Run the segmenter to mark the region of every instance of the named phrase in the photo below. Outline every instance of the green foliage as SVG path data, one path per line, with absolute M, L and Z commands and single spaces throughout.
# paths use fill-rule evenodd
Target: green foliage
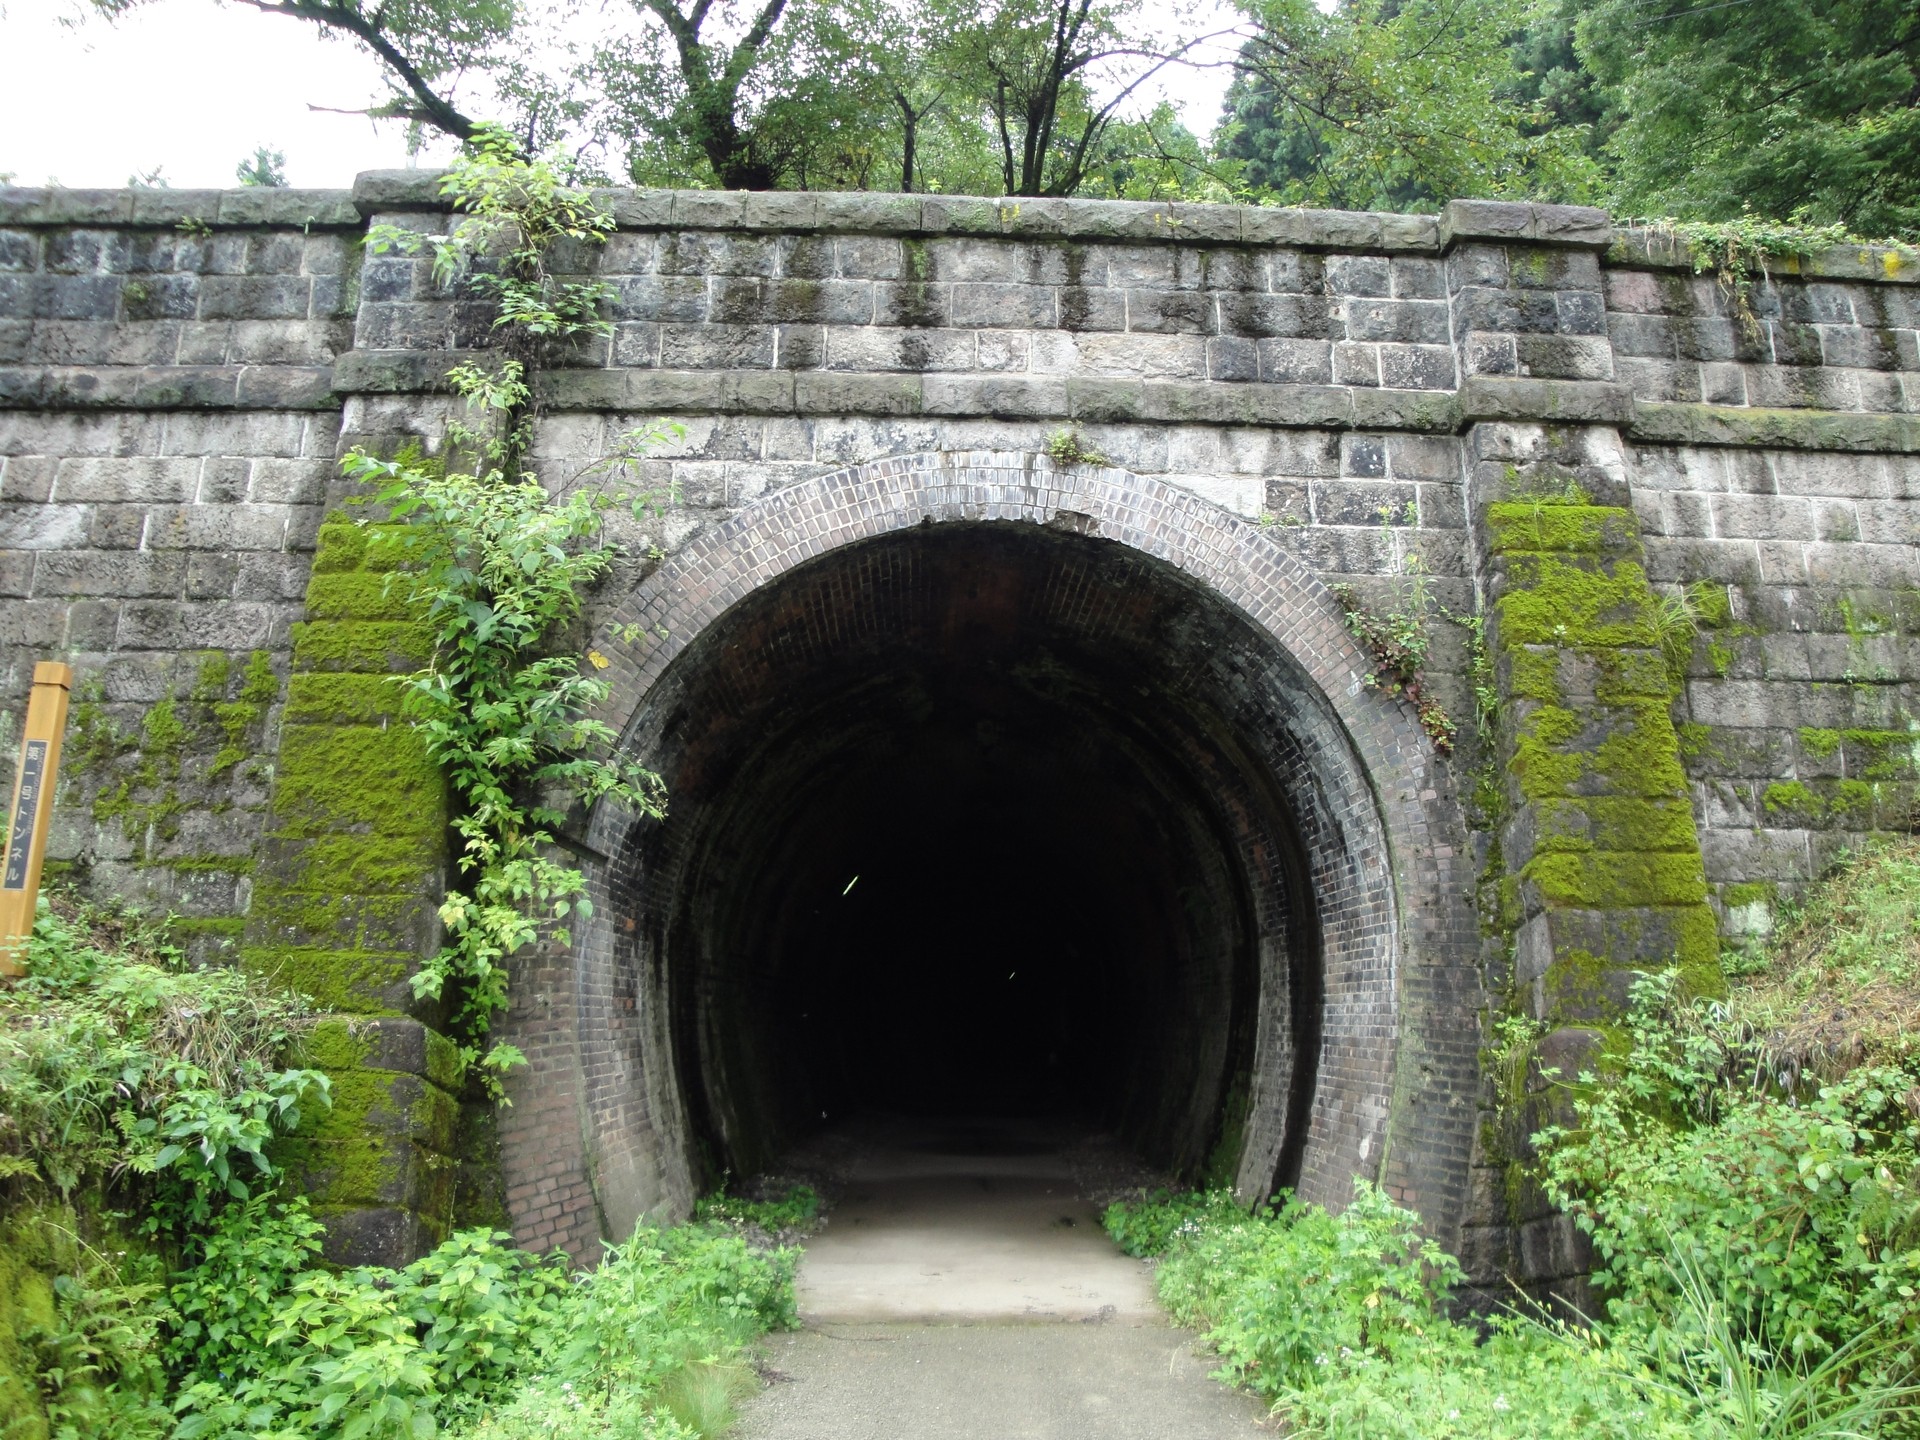
M 267 1142 L 298 1127 L 302 1106 L 327 1101 L 328 1079 L 312 1070 L 283 1068 L 279 1057 L 313 1018 L 305 1002 L 236 970 L 190 970 L 159 933 L 65 900 L 43 906 L 26 959 L 26 975 L 0 995 L 0 1175 L 50 1186 L 65 1194 L 125 1173 L 150 1177 L 155 1199 L 146 1223 L 155 1232 L 182 1221 L 201 1223 L 225 1199 L 243 1200 L 272 1177 Z
M 1557 1436 L 1830 1440 L 1911 1434 L 1920 1406 L 1920 1067 L 1909 1038 L 1920 885 L 1919 841 L 1891 842 L 1846 862 L 1775 934 L 1765 968 L 1722 1001 L 1690 997 L 1681 972 L 1640 978 L 1629 1015 L 1585 1076 L 1546 1074 L 1563 1095 L 1562 1123 L 1534 1137 L 1546 1190 L 1594 1239 L 1605 1312 L 1589 1329 L 1508 1317 L 1484 1336 L 1445 1318 L 1446 1292 L 1459 1270 L 1419 1240 L 1416 1219 L 1366 1187 L 1338 1218 L 1297 1203 L 1244 1215 L 1224 1196 L 1157 1197 L 1111 1208 L 1107 1227 L 1129 1254 L 1160 1255 L 1158 1286 L 1177 1320 L 1206 1330 L 1231 1375 L 1269 1399 L 1294 1433 L 1355 1440 Z M 1796 984 L 1810 1009 L 1870 1032 L 1861 1046 L 1829 1045 L 1817 1058 L 1780 1025 L 1779 992 Z M 1522 1094 L 1540 1026 L 1514 1019 L 1488 1058 L 1504 1106 Z M 1877 1008 L 1896 1017 L 1879 1028 L 1863 1011 Z
M 377 543 L 395 548 L 410 595 L 436 639 L 433 662 L 404 680 L 404 709 L 462 802 L 455 824 L 463 886 L 448 893 L 439 913 L 449 941 L 411 980 L 417 994 L 439 996 L 453 982 L 467 1060 L 481 1058 L 477 1042 L 491 1015 L 505 1005 L 507 962 L 551 924 L 557 943 L 568 943 L 567 922 L 591 912 L 582 874 L 555 858 L 553 830 L 565 820 L 565 805 L 611 798 L 652 816 L 664 813 L 659 779 L 619 754 L 589 755 L 599 746 L 609 752 L 617 736 L 587 713 L 611 688 L 572 656 L 550 650 L 556 634 L 579 614 L 587 587 L 608 569 L 614 552 L 598 542 L 610 507 L 646 503 L 602 489 L 578 489 L 556 500 L 534 478 L 494 469 L 477 476 L 354 452 L 344 464 L 348 476 L 372 484 L 390 523 L 369 527 Z M 512 1054 L 496 1047 L 489 1064 L 511 1063 Z
M 649 816 L 664 813 L 659 778 L 613 751 L 614 732 L 587 713 L 611 688 L 553 643 L 581 612 L 586 590 L 610 568 L 615 551 L 601 541 L 606 515 L 615 506 L 640 514 L 652 501 L 609 486 L 580 486 L 554 497 L 522 465 L 529 394 L 525 368 L 551 342 L 607 328 L 597 314 L 603 286 L 557 282 L 547 268 L 555 245 L 603 240 L 612 222 L 557 162 L 520 159 L 505 133 L 489 126 L 442 183 L 465 217 L 443 238 L 383 230 L 370 244 L 432 249 L 436 268 L 448 277 L 463 274 L 500 306 L 496 323 L 518 355 L 490 368 L 459 366 L 448 377 L 482 421 L 453 435 L 493 463 L 477 474 L 454 471 L 410 451 L 388 461 L 355 449 L 342 464 L 346 475 L 369 485 L 384 521 L 366 524 L 370 548 L 392 553 L 388 583 L 401 583 L 435 645 L 430 665 L 403 679 L 404 711 L 457 794 L 460 885 L 448 893 L 439 911 L 448 943 L 410 979 L 417 995 L 453 998 L 463 1066 L 478 1061 L 497 1094 L 497 1073 L 520 1059 L 511 1046 L 480 1047 L 489 1019 L 506 1004 L 507 962 L 549 927 L 556 943 L 569 944 L 568 922 L 591 913 L 582 872 L 557 860 L 554 837 L 569 804 L 589 806 L 608 798 Z M 610 464 L 628 463 L 663 432 L 635 432 Z M 495 263 L 490 270 L 472 264 L 483 253 Z
M 321 1225 L 310 1216 L 304 1196 L 284 1201 L 269 1192 L 224 1207 L 192 1241 L 193 1260 L 173 1276 L 167 1296 L 175 1318 L 163 1353 L 170 1370 L 184 1378 L 184 1389 L 201 1382 L 217 1383 L 253 1373 L 257 1356 L 265 1351 L 274 1326 L 276 1303 L 300 1273 L 312 1267 L 320 1251 Z
M 67 1440 L 414 1440 L 443 1433 L 551 1435 L 562 1418 L 569 1433 L 676 1440 L 716 1434 L 749 1379 L 737 1356 L 767 1326 L 793 1323 L 793 1252 L 753 1245 L 735 1222 L 642 1230 L 591 1273 L 511 1248 L 505 1235 L 466 1231 L 404 1269 L 331 1270 L 319 1264 L 319 1227 L 304 1202 L 273 1189 L 278 1173 L 251 1130 L 255 1094 L 279 1095 L 277 1054 L 309 1031 L 307 1006 L 234 971 L 187 972 L 156 926 L 64 904 L 44 914 L 28 951 L 28 975 L 0 999 L 0 1123 L 11 1180 L 0 1197 L 0 1270 L 9 1284 L 0 1359 L 0 1427 Z M 767 1211 L 799 1214 L 818 1200 L 798 1191 Z M 276 1106 L 264 1121 L 275 1132 L 297 1122 Z M 168 1135 L 184 1106 L 193 1134 Z M 44 1298 L 19 1310 L 16 1299 L 42 1285 Z M 127 1223 L 145 1235 L 137 1248 L 121 1236 Z M 124 1218 L 102 1209 L 110 1200 L 135 1212 Z M 76 1201 L 34 1199 L 60 1188 Z
M 1246 7 L 1259 29 L 1241 53 L 1238 75 L 1228 96 L 1223 152 L 1245 162 L 1244 180 L 1255 193 L 1279 203 L 1358 209 L 1432 209 L 1457 196 L 1586 200 L 1598 179 L 1579 126 L 1549 126 L 1549 111 L 1519 99 L 1511 43 L 1536 7 L 1524 0 L 1458 7 L 1438 0 L 1351 0 L 1327 10 L 1306 0 L 1250 0 Z
M 1743 1011 L 1777 1049 L 1801 1056 L 1816 1044 L 1835 1052 L 1842 1050 L 1840 1035 L 1826 1033 L 1836 1011 L 1848 1018 L 1849 1059 L 1901 1064 L 1911 1052 L 1907 1037 L 1911 1017 L 1920 1004 L 1920 838 L 1889 838 L 1844 858 L 1803 903 L 1784 912 L 1763 964 L 1742 988 Z
M 1783 1356 L 1753 1340 L 1724 1293 L 1684 1252 L 1663 1259 L 1688 1333 L 1697 1339 L 1674 1360 L 1666 1358 L 1644 1333 L 1624 1332 L 1618 1352 L 1638 1365 L 1645 1387 L 1678 1401 L 1689 1414 L 1691 1433 L 1706 1440 L 1850 1440 L 1887 1433 L 1910 1433 L 1920 1387 L 1886 1375 L 1911 1373 L 1900 1354 L 1903 1338 L 1872 1326 L 1853 1334 L 1815 1360 Z
M 1817 1363 L 1868 1330 L 1893 1342 L 1873 1354 L 1879 1380 L 1898 1382 L 1913 1372 L 1920 1346 L 1920 1128 L 1909 1105 L 1920 1069 L 1865 1065 L 1828 1084 L 1800 1083 L 1774 1068 L 1766 1044 L 1723 1003 L 1682 1000 L 1670 975 L 1637 983 L 1623 1055 L 1603 1076 L 1581 1076 L 1572 1098 L 1573 1121 L 1537 1136 L 1549 1191 L 1593 1237 L 1612 1322 L 1677 1373 L 1719 1346 L 1712 1327 L 1721 1325 L 1775 1368 Z M 1690 1289 L 1715 1300 L 1710 1314 Z
M 644 1436 L 667 1440 L 704 1434 L 738 1391 L 740 1371 L 731 1362 L 745 1344 L 771 1325 L 792 1323 L 792 1251 L 758 1252 L 725 1227 L 694 1225 L 665 1230 L 643 1228 L 591 1272 L 570 1272 L 561 1258 L 546 1261 L 509 1247 L 506 1236 L 465 1231 L 405 1269 L 300 1270 L 267 1287 L 268 1313 L 263 1325 L 253 1294 L 247 1300 L 249 1344 L 222 1352 L 227 1369 L 202 1364 L 187 1374 L 175 1406 L 181 1418 L 174 1440 L 235 1440 L 245 1436 L 305 1436 L 323 1440 L 413 1440 L 442 1431 L 492 1437 L 569 1433 Z M 247 1244 L 287 1262 L 301 1249 L 302 1220 L 269 1221 Z M 175 1287 L 201 1286 L 214 1257 Z
M 1321 1382 L 1345 1359 L 1364 1356 L 1387 1360 L 1421 1345 L 1428 1330 L 1443 1322 L 1445 1296 L 1460 1277 L 1457 1262 L 1420 1235 L 1418 1219 L 1360 1180 L 1353 1203 L 1337 1216 L 1291 1200 L 1275 1211 L 1224 1221 L 1225 1207 L 1215 1201 L 1205 1223 L 1186 1218 L 1158 1274 L 1160 1293 L 1177 1320 L 1205 1328 L 1229 1375 L 1272 1399 Z
M 248 158 L 242 160 L 236 167 L 236 178 L 242 187 L 285 188 L 288 184 L 285 172 L 285 154 L 261 144 Z
M 504 332 L 511 362 L 521 368 L 492 375 L 468 371 L 468 393 L 485 392 L 490 384 L 511 392 L 525 369 L 550 344 L 610 330 L 599 311 L 610 290 L 604 283 L 564 280 L 549 268 L 555 247 L 564 241 L 583 246 L 600 243 L 614 226 L 611 216 L 587 193 L 574 187 L 577 167 L 563 155 L 525 159 L 514 136 L 498 125 L 480 125 L 440 183 L 442 192 L 462 216 L 444 235 L 385 224 L 370 227 L 366 242 L 369 253 L 428 253 L 440 283 L 463 282 L 496 305 L 495 328 Z
M 1055 432 L 1048 437 L 1045 448 L 1046 454 L 1057 464 L 1063 466 L 1104 466 L 1110 463 L 1105 455 L 1088 445 L 1077 430 L 1067 429 Z
M 795 1185 L 773 1198 L 756 1200 L 722 1194 L 704 1197 L 696 1203 L 696 1219 L 759 1229 L 772 1236 L 806 1229 L 817 1219 L 821 1208 L 820 1195 L 808 1185 Z
M 1753 305 L 1754 284 L 1770 277 L 1775 270 L 1793 271 L 1803 257 L 1836 247 L 1869 247 L 1878 244 L 1853 233 L 1843 224 L 1778 223 L 1745 212 L 1724 220 L 1653 220 L 1637 227 L 1652 252 L 1686 257 L 1696 273 L 1713 273 L 1737 320 L 1750 338 L 1760 339 L 1764 331 Z M 1911 247 L 1895 243 L 1888 246 L 1884 262 L 1897 267 L 1920 259 Z
M 1920 18 L 1903 0 L 1783 0 L 1779 3 L 1728 5 L 1707 0 L 1662 4 L 1652 15 L 1639 0 L 1603 0 L 1585 9 L 1576 28 L 1579 55 L 1600 82 L 1617 92 L 1625 118 L 1609 147 L 1617 162 L 1618 205 L 1629 213 L 1677 215 L 1703 221 L 1739 221 L 1748 213 L 1886 235 L 1913 235 L 1920 226 L 1920 111 L 1913 102 L 1920 61 Z
M 1197 1237 L 1209 1219 L 1234 1224 L 1245 1218 L 1246 1213 L 1226 1190 L 1178 1194 L 1159 1189 L 1136 1200 L 1115 1201 L 1102 1213 L 1102 1225 L 1124 1253 L 1139 1258 L 1157 1258 L 1165 1254 L 1178 1238 Z
M 1432 621 L 1438 616 L 1468 624 L 1470 641 L 1478 634 L 1468 622 L 1447 614 L 1434 599 L 1424 559 L 1401 544 L 1394 521 L 1398 518 L 1411 525 L 1418 519 L 1411 502 L 1404 517 L 1396 517 L 1390 508 L 1381 508 L 1381 540 L 1394 562 L 1386 603 L 1369 605 L 1354 587 L 1342 583 L 1331 587 L 1347 627 L 1369 656 L 1372 667 L 1364 678 L 1367 685 L 1389 696 L 1405 695 L 1438 753 L 1450 754 L 1458 725 L 1437 697 L 1427 693 L 1426 661 L 1432 645 Z M 1484 699 L 1482 682 L 1491 676 L 1484 670 L 1475 678 L 1477 715 Z
M 161 1287 L 148 1277 L 150 1265 L 122 1265 L 118 1257 L 98 1251 L 69 1230 L 56 1238 L 54 1247 L 60 1267 L 52 1279 L 54 1302 L 51 1323 L 28 1327 L 22 1338 L 31 1352 L 47 1430 L 53 1440 L 77 1440 L 98 1435 L 118 1440 L 157 1440 L 167 1432 L 163 1374 L 155 1359 L 155 1342 L 165 1314 L 154 1302 Z
M 1223 1193 L 1153 1198 L 1111 1206 L 1104 1218 L 1109 1231 L 1128 1253 L 1161 1256 L 1157 1288 L 1177 1322 L 1202 1329 L 1224 1359 L 1222 1375 L 1246 1385 L 1271 1403 L 1290 1433 L 1344 1440 L 1485 1440 L 1528 1440 L 1547 1434 L 1630 1440 L 1677 1440 L 1686 1433 L 1676 1404 L 1644 1393 L 1631 1372 L 1583 1335 L 1508 1321 L 1483 1345 L 1476 1330 L 1447 1319 L 1448 1292 L 1460 1279 L 1457 1263 L 1420 1234 L 1418 1218 L 1359 1181 L 1353 1203 L 1338 1216 L 1293 1200 L 1248 1214 Z

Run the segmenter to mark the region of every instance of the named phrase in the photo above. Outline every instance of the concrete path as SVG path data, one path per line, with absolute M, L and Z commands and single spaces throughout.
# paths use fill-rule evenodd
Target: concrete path
M 1215 1362 L 1194 1350 L 1194 1337 L 1168 1326 L 1153 1296 L 1150 1272 L 1111 1246 L 1060 1149 L 1032 1139 L 963 1130 L 916 1144 L 875 1142 L 850 1155 L 826 1228 L 808 1241 L 797 1284 L 804 1329 L 766 1341 L 766 1365 L 773 1381 L 746 1409 L 735 1435 L 741 1440 L 1211 1440 L 1253 1436 L 1263 1413 L 1257 1403 L 1207 1378 Z

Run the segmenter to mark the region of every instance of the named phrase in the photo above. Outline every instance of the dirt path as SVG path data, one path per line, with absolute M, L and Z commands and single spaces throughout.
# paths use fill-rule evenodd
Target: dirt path
M 767 1367 L 779 1378 L 749 1404 L 736 1434 L 743 1440 L 1204 1440 L 1252 1436 L 1261 1413 L 1256 1403 L 1207 1378 L 1213 1362 L 1194 1353 L 1192 1336 L 1169 1327 L 1154 1301 L 1148 1269 L 1122 1255 L 1108 1242 L 1063 1150 L 1037 1139 L 963 1133 L 912 1145 L 869 1142 L 848 1154 L 831 1220 L 808 1244 L 797 1286 L 804 1329 L 766 1342 Z

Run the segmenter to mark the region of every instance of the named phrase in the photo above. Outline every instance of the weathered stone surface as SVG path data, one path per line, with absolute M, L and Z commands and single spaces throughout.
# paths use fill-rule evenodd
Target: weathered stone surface
M 624 552 L 587 621 L 637 625 L 600 644 L 623 704 L 654 694 L 666 664 L 805 563 L 843 567 L 810 616 L 845 615 L 844 636 L 878 637 L 901 590 L 844 558 L 983 524 L 1116 547 L 1132 578 L 1059 592 L 1148 605 L 1175 571 L 1198 613 L 1252 616 L 1269 638 L 1223 649 L 1221 629 L 1180 632 L 1221 718 L 1321 833 L 1354 836 L 1392 913 L 1324 881 L 1325 955 L 1370 955 L 1367 936 L 1395 936 L 1394 966 L 1336 964 L 1307 1139 L 1291 1139 L 1275 1100 L 1299 1075 L 1286 1020 L 1266 1034 L 1242 1179 L 1297 1164 L 1303 1190 L 1333 1200 L 1352 1173 L 1374 1173 L 1488 1267 L 1526 1266 L 1536 1294 L 1567 1286 L 1582 1263 L 1536 1195 L 1506 1216 L 1479 1130 L 1478 1013 L 1517 1002 L 1579 1037 L 1610 1025 L 1630 971 L 1678 955 L 1701 977 L 1720 934 L 1740 940 L 1844 843 L 1906 818 L 1916 797 L 1907 724 L 1920 700 L 1920 311 L 1910 273 L 1881 253 L 1813 257 L 1756 282 L 1746 303 L 1594 210 L 1462 201 L 1438 218 L 1148 202 L 606 190 L 616 234 L 558 258 L 610 287 L 611 337 L 575 346 L 536 377 L 535 462 L 550 484 L 575 484 L 632 428 L 663 417 L 681 428 L 631 472 L 662 511 L 614 521 Z M 435 445 L 459 408 L 446 369 L 485 360 L 493 314 L 410 256 L 359 253 L 369 218 L 434 229 L 450 222 L 433 172 L 372 172 L 351 191 L 0 192 L 0 672 L 17 697 L 34 658 L 64 653 L 98 691 L 55 858 L 187 918 L 196 955 L 280 965 L 342 1015 L 331 1066 L 362 1090 L 378 1155 L 337 1132 L 309 1173 L 348 1177 L 330 1221 L 339 1258 L 395 1258 L 439 1232 L 451 1212 L 447 1049 L 406 978 L 432 936 L 445 832 L 383 676 L 421 664 L 425 642 L 344 527 L 320 524 L 346 449 Z M 514 1019 L 535 1065 L 500 1137 L 522 1238 L 590 1253 L 601 1229 L 687 1199 L 687 1124 L 661 1016 L 618 1008 L 620 935 L 596 933 L 572 955 L 542 953 L 517 980 Z M 1401 701 L 1378 695 L 1325 587 L 1388 605 L 1412 556 L 1451 612 L 1495 609 L 1504 737 L 1459 743 L 1502 745 L 1520 794 L 1498 837 L 1514 872 L 1487 914 L 1516 950 L 1484 953 L 1459 903 L 1480 863 L 1443 762 Z M 1426 690 L 1458 718 L 1471 710 L 1464 641 L 1437 626 Z M 1653 618 L 1683 590 L 1699 628 L 1660 648 Z M 155 773 L 120 793 L 122 741 L 161 756 Z M 352 768 L 376 776 L 384 809 L 327 783 Z M 1259 811 L 1249 789 L 1221 813 Z

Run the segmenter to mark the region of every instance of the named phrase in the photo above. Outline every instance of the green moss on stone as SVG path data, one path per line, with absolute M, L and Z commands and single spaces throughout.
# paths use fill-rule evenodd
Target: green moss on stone
M 431 632 L 423 625 L 413 621 L 306 621 L 292 626 L 294 664 L 297 670 L 308 673 L 333 670 L 390 673 L 420 668 L 427 662 L 432 650 Z
M 1501 502 L 1488 507 L 1488 523 L 1495 552 L 1509 555 L 1527 552 L 1551 552 L 1601 554 L 1614 552 L 1631 543 L 1635 533 L 1631 511 L 1614 507 L 1516 502 Z
M 403 692 L 396 675 L 344 672 L 298 673 L 290 680 L 285 721 L 290 724 L 327 723 L 376 726 L 399 717 Z
M 1581 648 L 1631 646 L 1649 648 L 1657 647 L 1653 600 L 1642 566 L 1634 561 L 1569 560 L 1553 555 L 1518 555 L 1509 559 L 1514 586 L 1496 602 L 1503 645 L 1532 644 Z
M 315 1188 L 316 1212 L 323 1216 L 371 1204 L 410 1208 L 438 1232 L 449 1223 L 457 1107 L 449 1090 L 459 1070 L 457 1048 L 443 1036 L 429 1036 L 426 1078 L 379 1068 L 366 1036 L 354 1028 L 361 1019 L 396 1016 L 412 1003 L 406 982 L 432 943 L 448 825 L 446 785 L 415 730 L 397 718 L 401 693 L 394 674 L 417 669 L 431 655 L 431 637 L 414 612 L 405 578 L 391 573 L 404 555 L 399 547 L 372 544 L 378 531 L 334 516 L 322 525 L 308 596 L 308 619 L 297 625 L 269 819 L 270 858 L 257 884 L 244 961 L 308 993 L 336 1015 L 316 1029 L 307 1052 L 333 1078 L 335 1107 L 290 1144 L 288 1158 Z
M 312 576 L 306 598 L 308 615 L 312 620 L 403 621 L 415 618 L 415 610 L 405 581 L 390 574 L 355 572 L 321 572 Z
M 1703 902 L 1707 886 L 1697 846 L 1693 853 L 1629 851 L 1546 852 L 1535 856 L 1523 869 L 1524 878 L 1538 888 L 1549 908 L 1607 909 L 1678 905 Z
M 326 1010 L 358 1015 L 397 1016 L 404 1012 L 382 997 L 396 992 L 417 967 L 418 957 L 410 954 L 374 953 L 322 945 L 248 945 L 242 952 L 241 963 L 251 971 L 306 994 Z M 259 928 L 271 929 L 271 915 L 249 917 L 248 934 Z
M 275 833 L 286 835 L 319 835 L 354 829 L 377 835 L 432 837 L 446 826 L 445 784 L 419 736 L 407 726 L 287 725 L 283 728 L 273 808 Z

